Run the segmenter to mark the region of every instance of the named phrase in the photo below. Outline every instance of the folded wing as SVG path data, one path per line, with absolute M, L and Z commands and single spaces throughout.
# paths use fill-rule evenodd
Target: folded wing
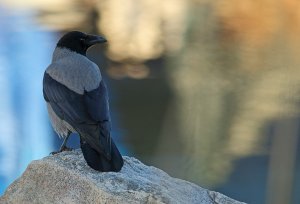
M 99 87 L 93 90 L 84 92 L 83 94 L 79 94 L 71 90 L 61 83 L 58 82 L 52 78 L 49 74 L 45 72 L 43 82 L 43 92 L 45 100 L 50 104 L 57 116 L 71 125 L 92 148 L 109 160 L 111 159 L 111 139 L 110 135 L 111 127 L 107 91 L 103 81 L 100 82 Z

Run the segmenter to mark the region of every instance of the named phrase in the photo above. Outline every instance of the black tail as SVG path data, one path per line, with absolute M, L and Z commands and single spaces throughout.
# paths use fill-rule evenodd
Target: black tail
M 108 171 L 118 172 L 120 171 L 123 165 L 123 159 L 119 151 L 113 141 L 112 139 L 111 142 L 111 160 L 106 159 L 101 153 L 99 153 L 94 149 L 86 142 L 81 138 L 80 137 L 81 150 L 82 148 L 83 155 L 88 165 L 95 170 L 103 172 L 110 172 Z

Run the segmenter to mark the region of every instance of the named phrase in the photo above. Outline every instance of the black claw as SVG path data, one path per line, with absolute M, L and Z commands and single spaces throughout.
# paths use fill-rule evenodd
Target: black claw
M 50 155 L 54 155 L 60 153 L 64 151 L 72 151 L 73 149 L 74 148 L 69 148 L 65 146 L 63 147 L 58 151 L 51 152 Z
M 60 151 L 60 152 L 67 151 L 72 151 L 73 149 L 74 148 L 70 148 L 65 146 L 66 147 L 63 147 Z
M 48 155 L 54 155 L 60 153 L 59 151 L 55 151 L 53 152 L 52 152 Z

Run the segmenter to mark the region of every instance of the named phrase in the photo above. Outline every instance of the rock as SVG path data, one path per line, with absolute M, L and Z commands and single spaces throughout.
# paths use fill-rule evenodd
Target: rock
M 179 179 L 170 177 L 167 173 L 154 167 L 145 165 L 135 158 L 124 156 L 125 163 L 120 173 L 111 172 L 103 173 L 95 171 L 88 166 L 85 161 L 80 150 L 77 150 L 69 152 L 65 152 L 31 162 L 22 176 L 11 184 L 7 189 L 5 193 L 0 199 L 0 204 L 11 204 L 58 203 L 62 204 L 77 203 L 106 203 L 110 204 L 117 203 L 149 203 L 153 204 L 168 203 L 174 203 L 187 204 L 191 203 L 204 204 L 242 204 L 219 193 L 207 190 L 189 182 Z

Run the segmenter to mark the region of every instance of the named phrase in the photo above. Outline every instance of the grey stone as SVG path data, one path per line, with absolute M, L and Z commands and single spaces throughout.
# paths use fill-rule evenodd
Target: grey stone
M 124 156 L 124 166 L 119 173 L 110 172 L 104 173 L 95 171 L 88 166 L 85 161 L 80 150 L 76 150 L 69 152 L 64 152 L 53 156 L 49 156 L 42 159 L 31 162 L 22 176 L 11 184 L 0 199 L 1 204 L 32 204 L 39 203 L 48 204 L 60 203 L 58 204 L 81 203 L 93 204 L 102 203 L 112 204 L 117 203 L 141 203 L 158 204 L 163 203 L 196 204 L 242 204 L 217 192 L 210 191 L 194 184 L 180 179 L 170 177 L 167 173 L 157 168 L 145 165 L 135 158 Z

